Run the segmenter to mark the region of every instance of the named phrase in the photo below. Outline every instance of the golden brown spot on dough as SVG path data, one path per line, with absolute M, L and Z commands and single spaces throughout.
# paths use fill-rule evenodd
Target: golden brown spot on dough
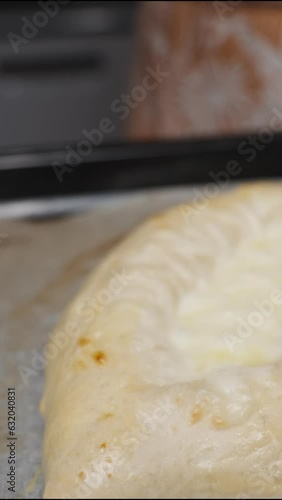
M 221 429 L 219 428 L 224 428 L 226 426 L 226 422 L 219 416 L 213 416 L 212 418 L 212 422 L 215 427 Z
M 176 430 L 176 426 L 175 425 L 171 425 L 171 429 L 174 433 Z
M 107 477 L 110 478 L 112 477 L 112 474 L 111 473 L 107 473 Z
M 191 422 L 194 424 L 200 421 L 202 417 L 202 408 L 201 410 L 200 406 L 196 405 L 193 410 L 191 416 Z
M 176 402 L 179 406 L 182 405 L 183 401 L 183 396 L 182 394 L 178 394 L 176 397 L 175 402 L 176 400 Z
M 82 338 L 78 339 L 78 343 L 80 346 L 84 346 L 90 343 L 90 340 L 84 337 L 80 337 Z
M 100 446 L 101 451 L 103 452 L 107 447 L 107 443 L 103 442 Z
M 112 459 L 110 458 L 108 458 L 104 461 L 107 463 L 112 463 Z
M 84 471 L 80 471 L 78 475 L 79 477 L 79 479 L 84 480 L 86 476 L 85 472 Z
M 111 413 L 106 413 L 100 418 L 104 420 L 114 417 L 113 416 L 113 414 Z
M 98 364 L 103 365 L 106 363 L 106 354 L 102 351 L 96 351 L 92 356 L 93 360 L 97 362 Z
M 111 418 L 115 416 L 111 413 L 105 413 L 99 418 L 98 418 L 97 422 L 103 421 Z
M 80 369 L 85 369 L 86 367 L 85 363 L 81 360 L 79 360 L 75 363 L 75 367 L 79 368 Z

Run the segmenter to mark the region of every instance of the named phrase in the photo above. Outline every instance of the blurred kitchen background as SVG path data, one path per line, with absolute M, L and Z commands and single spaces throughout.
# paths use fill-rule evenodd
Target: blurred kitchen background
M 111 102 L 128 89 L 129 74 L 133 59 L 133 42 L 137 6 L 137 2 L 60 2 L 49 0 L 40 2 L 0 2 L 0 147 L 52 145 L 75 142 L 82 138 L 82 130 L 98 127 L 100 120 L 110 115 L 116 125 L 111 137 L 112 141 L 121 136 L 122 123 L 110 110 Z
M 282 1 L 255 2 L 236 0 L 225 1 L 181 2 L 143 2 L 139 12 L 137 40 L 138 44 L 137 68 L 139 80 L 146 64 L 154 66 L 158 63 L 169 73 L 163 84 L 159 85 L 151 102 L 147 99 L 136 109 L 133 136 L 148 138 L 195 137 L 239 134 L 257 131 L 269 126 L 273 115 L 277 115 L 276 130 L 281 130 L 282 96 Z
M 47 0 L 36 2 L 0 2 L 0 148 L 12 148 L 20 146 L 50 146 L 76 143 L 83 138 L 82 131 L 98 128 L 102 118 L 108 118 L 115 124 L 103 138 L 103 142 L 114 142 L 124 138 L 134 140 L 230 134 L 254 130 L 269 124 L 275 106 L 282 113 L 282 2 L 243 2 L 239 1 L 207 2 L 98 2 L 78 2 Z M 147 66 L 167 74 L 158 81 L 152 75 L 148 90 Z M 113 111 L 113 102 L 131 95 L 131 100 L 125 103 L 124 114 L 117 103 Z
M 282 136 L 274 133 L 282 131 L 282 2 L 245 2 L 234 0 L 202 2 L 142 1 L 114 2 L 54 0 L 40 0 L 35 2 L 0 2 L 0 200 L 133 189 L 209 181 L 209 170 L 225 168 L 227 160 L 234 159 L 243 162 L 242 177 L 281 175 L 280 159 Z

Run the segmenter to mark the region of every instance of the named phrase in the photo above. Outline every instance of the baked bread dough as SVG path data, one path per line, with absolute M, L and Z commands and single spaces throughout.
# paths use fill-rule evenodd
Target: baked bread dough
M 206 195 L 199 201 L 173 208 L 146 221 L 109 254 L 65 312 L 56 329 L 46 352 L 49 357 L 41 409 L 45 419 L 44 456 L 45 498 L 282 498 L 282 189 L 279 183 L 252 183 L 212 198 Z

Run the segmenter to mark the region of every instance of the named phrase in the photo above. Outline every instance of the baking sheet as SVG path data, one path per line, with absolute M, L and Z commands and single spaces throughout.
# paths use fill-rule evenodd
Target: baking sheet
M 71 208 L 88 211 L 54 219 L 20 220 L 11 216 L 23 214 L 31 216 L 34 211 L 46 216 L 55 214 L 56 201 L 36 204 L 10 205 L 8 210 L 3 210 L 2 214 L 10 214 L 10 219 L 0 219 L 0 277 L 1 281 L 0 302 L 1 334 L 0 365 L 1 388 L 0 397 L 0 432 L 1 436 L 0 462 L 1 498 L 41 498 L 43 489 L 43 480 L 41 468 L 41 445 L 43 433 L 43 423 L 38 410 L 38 406 L 44 382 L 44 371 L 40 370 L 37 374 L 30 376 L 25 387 L 19 372 L 19 367 L 32 368 L 33 349 L 40 353 L 48 340 L 48 336 L 64 307 L 74 295 L 91 269 L 99 263 L 109 250 L 146 216 L 170 206 L 191 199 L 194 195 L 191 187 L 138 192 L 120 196 L 86 197 L 84 202 L 73 199 L 57 200 L 58 213 L 68 212 Z M 16 411 L 17 424 L 16 431 L 17 441 L 16 494 L 9 492 L 7 488 L 8 457 L 7 438 L 7 387 L 15 387 L 17 392 Z

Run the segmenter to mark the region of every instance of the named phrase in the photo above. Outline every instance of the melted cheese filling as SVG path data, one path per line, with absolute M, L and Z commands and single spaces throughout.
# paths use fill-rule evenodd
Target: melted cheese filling
M 177 325 L 176 331 L 170 336 L 173 347 L 179 354 L 179 372 L 191 379 L 201 377 L 210 372 L 233 365 L 256 366 L 276 362 L 282 355 L 282 236 L 271 227 L 266 229 L 262 238 L 245 239 L 230 257 L 219 260 L 215 269 L 208 279 L 198 284 L 192 295 L 188 295 L 181 301 L 176 319 Z

